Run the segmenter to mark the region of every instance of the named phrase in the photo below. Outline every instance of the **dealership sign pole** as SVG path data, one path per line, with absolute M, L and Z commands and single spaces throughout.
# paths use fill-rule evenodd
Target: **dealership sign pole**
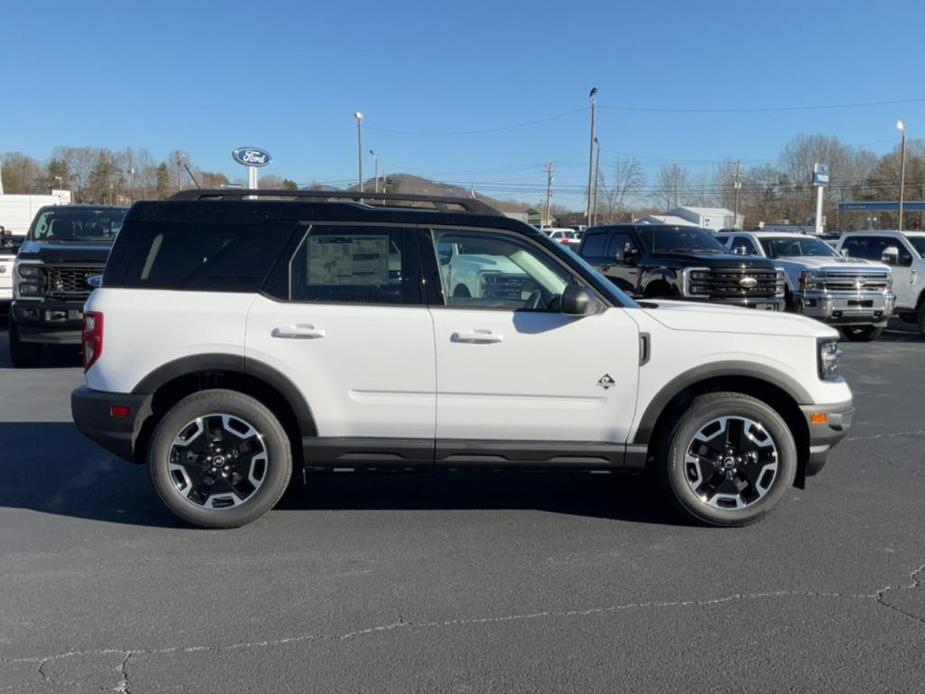
M 234 161 L 248 168 L 248 178 L 247 189 L 257 189 L 258 185 L 257 169 L 268 165 L 272 159 L 269 153 L 262 149 L 255 147 L 242 147 L 232 150 L 232 156 Z
M 816 189 L 815 233 L 821 235 L 823 231 L 823 189 L 829 185 L 829 173 L 827 165 L 819 163 L 814 163 L 812 182 Z

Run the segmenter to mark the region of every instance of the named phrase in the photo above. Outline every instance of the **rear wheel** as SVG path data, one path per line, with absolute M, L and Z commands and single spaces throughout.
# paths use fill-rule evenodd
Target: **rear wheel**
M 286 489 L 292 471 L 292 460 L 288 437 L 279 422 L 265 406 L 250 396 L 234 391 L 216 389 L 199 392 L 184 398 L 167 413 L 155 429 L 148 452 L 151 479 L 159 496 L 172 512 L 187 522 L 206 528 L 224 528 L 237 527 L 255 520 L 273 507 Z
M 756 398 L 738 393 L 727 392 L 699 395 L 690 407 L 675 423 L 659 462 L 660 479 L 666 495 L 684 515 L 701 523 L 717 526 L 740 526 L 756 521 L 772 510 L 793 483 L 797 466 L 797 453 L 793 436 L 784 420 L 774 409 Z
M 846 339 L 853 341 L 868 342 L 877 340 L 885 328 L 872 325 L 866 326 L 847 326 L 841 329 Z
M 917 311 L 917 321 L 919 329 L 923 336 L 925 336 L 925 299 L 920 304 Z
M 11 362 L 15 368 L 33 368 L 39 365 L 43 350 L 43 345 L 40 343 L 28 343 L 22 341 L 17 323 L 11 318 L 9 321 L 9 349 Z

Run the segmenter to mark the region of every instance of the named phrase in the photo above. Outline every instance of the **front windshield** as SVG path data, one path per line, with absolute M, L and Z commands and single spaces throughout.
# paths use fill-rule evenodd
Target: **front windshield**
M 125 210 L 117 209 L 97 209 L 61 206 L 43 211 L 37 217 L 29 233 L 29 239 L 37 241 L 72 242 L 111 242 L 115 237 L 121 228 Z
M 720 253 L 726 253 L 725 249 L 710 233 L 703 229 L 695 227 L 655 227 L 638 227 L 638 232 L 649 253 L 656 254 L 697 252 Z
M 918 253 L 921 257 L 925 258 L 925 236 L 909 236 L 908 239 Z
M 760 241 L 766 255 L 770 258 L 809 256 L 817 256 L 832 257 L 838 255 L 830 246 L 820 239 L 809 237 L 800 237 L 796 238 L 786 237 L 778 237 L 776 238 L 761 238 Z

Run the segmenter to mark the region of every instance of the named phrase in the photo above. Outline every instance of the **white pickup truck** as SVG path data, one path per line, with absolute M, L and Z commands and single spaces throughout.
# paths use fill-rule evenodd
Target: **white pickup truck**
M 853 259 L 864 259 L 881 261 L 891 266 L 893 274 L 893 290 L 895 294 L 895 312 L 905 322 L 917 324 L 921 332 L 925 336 L 925 232 L 873 231 L 859 231 L 844 234 L 836 247 L 839 252 Z
M 839 327 L 847 339 L 858 341 L 872 341 L 880 336 L 894 310 L 894 295 L 891 289 L 893 280 L 890 268 L 881 262 L 860 257 L 846 258 L 819 238 L 801 233 L 732 231 L 720 233 L 718 239 L 735 254 L 756 255 L 770 259 L 778 269 L 784 272 L 787 286 L 787 308 L 791 310 Z
M 18 250 L 23 238 L 15 236 L 0 225 L 0 313 L 6 313 L 9 309 L 9 305 L 12 300 L 12 282 L 14 262 Z

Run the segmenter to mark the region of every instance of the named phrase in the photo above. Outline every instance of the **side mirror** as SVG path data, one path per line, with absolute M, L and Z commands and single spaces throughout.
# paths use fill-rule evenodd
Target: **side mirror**
M 747 247 L 743 245 L 733 247 L 733 253 L 736 255 L 743 255 L 741 256 L 751 255 Z
M 635 246 L 629 242 L 625 242 L 622 252 L 617 258 L 618 262 L 623 262 L 629 264 L 634 264 L 638 258 L 638 252 Z
M 845 257 L 849 257 L 848 250 L 848 249 L 843 247 L 839 252 L 840 254 L 841 255 Z
M 581 316 L 586 315 L 592 312 L 592 308 L 596 303 L 594 298 L 586 289 L 570 284 L 564 290 L 561 298 L 560 307 L 560 311 L 563 315 L 576 316 Z
M 94 289 L 102 287 L 103 277 L 102 275 L 93 275 L 86 279 L 86 284 L 90 287 Z
M 882 251 L 881 261 L 886 264 L 895 266 L 899 264 L 899 249 L 895 246 L 889 246 Z

